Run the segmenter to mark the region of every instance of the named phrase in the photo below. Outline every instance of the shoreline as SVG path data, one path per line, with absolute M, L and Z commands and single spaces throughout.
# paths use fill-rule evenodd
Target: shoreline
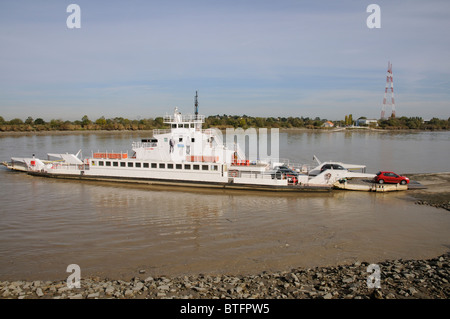
M 148 130 L 69 130 L 65 131 L 61 130 L 49 131 L 0 131 L 0 137 L 36 135 L 41 136 L 50 135 L 67 135 L 90 134 L 105 134 L 138 133 L 148 133 L 153 134 L 153 128 Z M 298 132 L 317 132 L 324 133 L 349 132 L 368 132 L 391 133 L 414 133 L 437 132 L 447 132 L 450 130 L 427 130 L 405 129 L 387 129 L 365 128 L 360 128 L 354 127 L 352 128 L 313 128 L 315 129 L 307 128 L 279 128 L 281 133 Z M 225 129 L 221 129 L 219 130 L 225 131 Z
M 80 288 L 69 288 L 66 279 L 55 281 L 0 281 L 0 299 L 446 299 L 450 297 L 450 253 L 424 260 L 388 260 L 370 266 L 379 267 L 380 279 L 378 288 L 373 286 L 375 282 L 369 263 L 357 261 L 353 264 L 327 267 L 299 268 L 273 273 L 264 272 L 253 275 L 205 274 L 175 277 L 163 276 L 154 278 L 144 270 L 139 271 L 139 277 L 135 277 L 128 281 L 122 280 L 96 277 L 80 278 Z
M 414 200 L 416 205 L 426 205 L 438 208 L 446 209 L 446 210 L 450 211 L 450 172 L 442 172 L 440 173 L 432 173 L 410 174 L 403 174 L 412 180 L 420 182 L 420 183 L 427 188 L 421 189 L 409 190 L 408 195 Z

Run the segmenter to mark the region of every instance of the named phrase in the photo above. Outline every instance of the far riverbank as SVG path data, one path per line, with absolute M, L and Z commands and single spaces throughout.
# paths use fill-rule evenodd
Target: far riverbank
M 72 135 L 95 134 L 115 134 L 132 133 L 150 136 L 153 135 L 153 130 L 66 130 L 56 130 L 52 131 L 0 131 L 0 137 L 17 136 L 30 136 L 37 135 L 35 136 L 58 135 Z M 389 129 L 364 128 L 351 127 L 347 128 L 279 128 L 279 132 L 283 133 L 298 132 L 318 132 L 322 133 L 349 132 L 367 132 L 390 133 L 413 133 L 436 132 L 448 131 L 446 130 L 433 131 L 429 130 L 399 129 L 397 130 Z M 220 130 L 224 132 L 227 130 L 225 128 Z

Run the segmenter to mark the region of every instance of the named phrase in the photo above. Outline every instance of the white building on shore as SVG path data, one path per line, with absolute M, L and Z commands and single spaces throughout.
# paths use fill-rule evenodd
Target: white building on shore
M 356 122 L 356 125 L 359 126 L 363 126 L 368 125 L 375 124 L 375 126 L 378 126 L 378 120 L 374 119 L 359 118 Z

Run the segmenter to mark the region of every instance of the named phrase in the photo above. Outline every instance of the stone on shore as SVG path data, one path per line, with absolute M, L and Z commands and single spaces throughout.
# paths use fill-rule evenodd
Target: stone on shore
M 327 267 L 320 267 L 305 269 L 300 268 L 287 271 L 270 273 L 266 272 L 246 276 L 223 274 L 174 277 L 175 278 L 150 276 L 143 280 L 136 277 L 129 281 L 101 279 L 97 277 L 81 279 L 81 288 L 68 288 L 64 280 L 54 282 L 34 281 L 0 281 L 0 298 L 23 299 L 99 299 L 116 298 L 121 299 L 146 298 L 151 299 L 164 298 L 197 299 L 205 298 L 210 299 L 231 299 L 235 298 L 244 299 L 250 298 L 273 299 L 285 298 L 290 299 L 414 299 L 422 298 L 448 299 L 450 295 L 450 255 L 446 254 L 429 260 L 400 260 L 386 261 L 378 263 L 381 271 L 380 288 L 368 287 L 368 276 L 372 274 L 366 271 L 369 263 L 358 261 L 352 264 Z

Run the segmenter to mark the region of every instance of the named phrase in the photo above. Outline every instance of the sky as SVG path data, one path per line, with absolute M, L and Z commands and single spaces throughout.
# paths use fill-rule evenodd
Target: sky
M 219 114 L 272 117 L 318 117 L 331 120 L 343 120 L 347 114 L 379 119 L 385 90 L 388 61 L 392 62 L 396 116 L 419 116 L 425 119 L 450 117 L 450 1 L 378 0 L 363 1 L 309 0 L 131 0 L 127 1 L 49 0 L 1 0 L 0 5 L 0 115 L 7 120 L 32 118 L 76 120 L 86 115 L 91 119 L 122 117 L 133 119 L 152 118 L 172 113 L 176 106 L 183 113 L 193 113 L 195 91 L 199 91 L 199 113 L 209 116 Z M 368 28 L 366 19 L 373 13 L 365 11 L 371 3 L 380 6 L 380 28 Z M 71 14 L 66 8 L 73 3 L 80 7 L 80 28 L 68 28 L 67 19 Z

